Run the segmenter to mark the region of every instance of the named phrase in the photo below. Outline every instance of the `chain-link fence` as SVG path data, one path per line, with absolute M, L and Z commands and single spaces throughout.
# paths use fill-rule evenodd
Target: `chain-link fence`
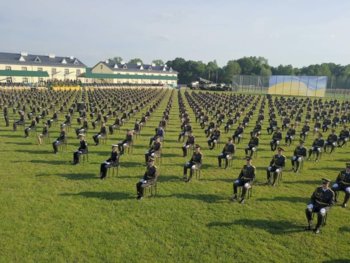
M 275 75 L 271 76 L 259 76 L 237 75 L 233 77 L 232 83 L 233 91 L 244 93 L 269 94 L 292 96 L 330 97 L 343 97 L 350 98 L 350 78 L 338 77 L 314 76 L 279 76 Z

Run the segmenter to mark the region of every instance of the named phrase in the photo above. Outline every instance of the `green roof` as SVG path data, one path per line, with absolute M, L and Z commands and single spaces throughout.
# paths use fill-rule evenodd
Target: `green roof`
M 90 78 L 97 79 L 138 79 L 157 80 L 177 80 L 177 76 L 155 75 L 143 74 L 145 75 L 136 75 L 120 74 L 116 74 L 96 73 L 91 73 L 91 71 L 87 69 L 86 71 L 87 72 L 82 74 L 78 77 Z
M 21 77 L 19 76 L 26 77 L 49 77 L 48 73 L 45 71 L 35 71 L 17 70 L 0 70 L 0 76 L 13 77 Z

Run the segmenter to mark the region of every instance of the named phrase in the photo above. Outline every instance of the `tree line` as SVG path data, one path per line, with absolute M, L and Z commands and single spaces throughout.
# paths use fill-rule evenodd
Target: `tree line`
M 329 82 L 333 79 L 338 83 L 342 83 L 341 86 L 350 86 L 350 65 L 345 65 L 345 66 L 333 63 L 329 63 L 315 64 L 300 68 L 294 67 L 291 65 L 280 65 L 276 67 L 270 66 L 267 59 L 263 57 L 250 56 L 228 61 L 225 66 L 220 67 L 215 60 L 205 63 L 201 61 L 186 60 L 178 57 L 173 60 L 169 60 L 165 64 L 178 72 L 178 84 L 188 84 L 200 77 L 217 83 L 231 83 L 234 75 L 254 75 L 259 76 L 282 75 L 295 75 L 300 76 L 304 75 L 313 76 L 328 76 Z M 160 59 L 152 60 L 152 64 L 159 65 L 164 65 L 164 61 Z M 128 61 L 130 63 L 144 62 L 139 58 L 135 58 Z M 121 57 L 111 58 L 120 64 L 123 61 Z

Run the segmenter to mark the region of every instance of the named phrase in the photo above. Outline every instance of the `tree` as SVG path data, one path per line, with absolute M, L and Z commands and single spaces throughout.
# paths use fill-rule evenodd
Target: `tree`
M 218 71 L 219 67 L 217 64 L 216 60 L 215 60 L 207 63 L 205 73 L 205 78 L 209 80 L 214 81 L 216 82 L 217 80 Z
M 157 66 L 163 66 L 164 65 L 164 61 L 160 59 L 156 59 L 152 61 L 152 64 L 155 64 Z
M 262 67 L 261 68 L 259 75 L 264 76 L 268 76 L 272 75 L 272 72 L 269 66 L 267 65 L 266 65 Z
M 275 75 L 294 75 L 294 69 L 292 65 L 288 65 L 284 66 L 282 65 L 280 65 L 276 68 L 272 68 L 272 74 Z
M 231 83 L 234 75 L 238 75 L 241 73 L 241 69 L 240 65 L 237 61 L 231 60 L 229 61 L 228 61 L 226 66 L 223 69 L 223 71 L 222 82 L 227 83 Z
M 115 62 L 116 63 L 121 63 L 123 61 L 122 57 L 118 56 L 115 57 L 110 59 L 111 60 Z
M 143 61 L 139 58 L 135 58 L 131 59 L 128 63 L 133 64 L 137 64 L 138 62 L 142 64 L 143 64 Z

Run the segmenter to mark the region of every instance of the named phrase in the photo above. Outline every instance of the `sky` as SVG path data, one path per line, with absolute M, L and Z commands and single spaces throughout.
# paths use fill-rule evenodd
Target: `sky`
M 295 68 L 318 63 L 331 62 L 344 65 L 350 64 L 350 1 L 346 0 L 227 0 L 178 0 L 174 1 L 160 0 L 135 0 L 131 1 L 109 0 L 12 0 L 0 2 L 0 52 L 25 52 L 41 55 L 54 53 L 58 56 L 75 56 L 89 66 L 95 65 L 98 61 L 117 56 L 122 57 L 126 62 L 133 58 L 141 58 L 144 63 L 151 63 L 153 59 L 171 60 L 180 57 L 206 63 L 215 59 L 220 66 L 224 66 L 228 61 L 247 56 L 262 56 L 268 59 L 269 64 L 273 66 L 292 64 Z

